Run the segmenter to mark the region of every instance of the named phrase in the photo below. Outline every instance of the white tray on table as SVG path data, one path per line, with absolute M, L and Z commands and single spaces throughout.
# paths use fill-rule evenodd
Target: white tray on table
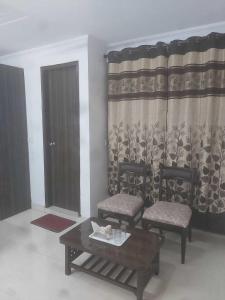
M 130 233 L 125 232 L 121 232 L 121 237 L 120 239 L 116 239 L 114 238 L 115 234 L 115 229 L 112 229 L 112 238 L 108 239 L 105 238 L 102 234 L 97 232 L 93 232 L 93 233 L 89 235 L 89 238 L 103 242 L 116 246 L 122 246 L 131 235 Z

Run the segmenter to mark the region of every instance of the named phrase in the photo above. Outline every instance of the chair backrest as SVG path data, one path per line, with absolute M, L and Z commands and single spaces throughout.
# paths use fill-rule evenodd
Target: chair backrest
M 147 176 L 150 176 L 150 167 L 146 165 L 142 164 L 125 162 L 121 162 L 120 164 L 119 162 L 118 181 L 118 187 L 117 187 L 119 194 L 121 191 L 121 189 L 125 183 L 126 189 L 128 193 L 129 194 L 136 195 L 139 191 L 142 193 L 142 197 L 145 203 L 146 199 L 146 180 Z
M 172 167 L 162 166 L 161 165 L 160 171 L 160 175 L 159 194 L 159 198 L 160 202 L 162 199 L 164 186 L 163 188 L 163 181 L 166 181 L 166 185 L 165 190 L 167 201 L 168 199 L 168 195 L 172 196 L 171 195 L 171 186 L 169 187 L 168 181 L 172 181 L 176 183 L 173 190 L 174 194 L 188 195 L 187 196 L 188 203 L 191 207 L 193 205 L 194 193 L 195 188 L 198 184 L 199 182 L 199 178 L 197 169 L 192 168 L 176 167 L 170 166 Z M 186 193 L 181 186 L 182 186 L 183 183 L 189 183 L 190 189 L 190 191 Z M 177 187 L 177 183 L 179 183 L 178 186 L 180 187 Z

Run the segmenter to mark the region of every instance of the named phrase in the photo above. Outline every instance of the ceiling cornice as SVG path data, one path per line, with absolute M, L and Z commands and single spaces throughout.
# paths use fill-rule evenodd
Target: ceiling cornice
M 10 58 L 16 56 L 21 56 L 33 54 L 38 55 L 38 53 L 51 53 L 63 51 L 74 50 L 81 48 L 87 47 L 88 45 L 88 35 L 84 35 L 77 38 L 69 39 L 60 41 L 60 42 L 53 43 L 38 47 L 31 48 L 26 50 L 15 52 L 5 55 L 0 56 L 1 60 L 2 59 Z
M 191 36 L 203 36 L 209 34 L 210 32 L 214 32 L 225 33 L 225 21 L 221 22 L 204 25 L 202 26 L 192 27 L 185 29 L 167 32 L 159 34 L 147 36 L 135 39 L 132 39 L 120 42 L 108 44 L 108 51 L 116 50 L 120 50 L 124 48 L 135 47 L 140 45 L 144 45 L 155 44 L 160 41 L 168 43 L 169 42 L 173 40 L 180 39 L 185 39 Z

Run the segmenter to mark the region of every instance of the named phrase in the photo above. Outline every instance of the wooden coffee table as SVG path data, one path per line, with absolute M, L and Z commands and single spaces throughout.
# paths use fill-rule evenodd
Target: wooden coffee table
M 132 234 L 129 238 L 121 247 L 113 246 L 109 244 L 91 239 L 88 237 L 93 231 L 91 225 L 91 219 L 101 225 L 112 224 L 113 228 L 118 228 L 117 224 L 99 220 L 94 218 L 92 218 L 85 221 L 60 237 L 60 242 L 65 245 L 65 274 L 70 276 L 72 268 L 76 270 L 82 271 L 127 289 L 133 292 L 137 295 L 137 300 L 142 300 L 144 289 L 153 274 L 159 274 L 159 259 L 160 243 L 158 235 L 141 229 L 137 229 L 127 230 Z M 76 259 L 83 253 L 91 254 L 80 264 L 76 263 Z M 133 285 L 134 276 L 136 276 L 136 283 Z

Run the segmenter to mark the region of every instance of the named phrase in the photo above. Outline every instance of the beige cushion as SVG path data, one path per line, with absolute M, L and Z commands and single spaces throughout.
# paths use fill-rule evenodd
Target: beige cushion
M 142 198 L 140 197 L 135 196 L 127 194 L 123 194 L 121 193 L 113 196 L 103 201 L 98 203 L 98 209 L 100 209 L 109 212 L 117 213 L 129 216 L 135 216 L 136 214 L 144 204 Z
M 182 204 L 163 201 L 157 201 L 154 205 L 146 209 L 143 216 L 143 219 L 159 222 L 177 226 L 185 228 L 188 226 L 192 213 L 191 209 L 189 206 Z

